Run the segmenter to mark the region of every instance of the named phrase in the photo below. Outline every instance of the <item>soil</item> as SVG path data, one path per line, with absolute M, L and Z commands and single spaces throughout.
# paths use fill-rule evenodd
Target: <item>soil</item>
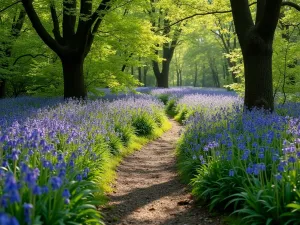
M 209 213 L 205 207 L 201 207 L 196 205 L 193 198 L 185 185 L 181 183 L 176 172 L 175 146 L 180 134 L 182 127 L 176 122 L 171 119 L 172 129 L 163 134 L 160 138 L 149 143 L 140 150 L 125 158 L 118 168 L 117 173 L 117 180 L 114 186 L 114 192 L 109 196 L 110 200 L 109 204 L 104 208 L 105 223 L 108 225 L 200 225 L 222 225 L 221 216 Z

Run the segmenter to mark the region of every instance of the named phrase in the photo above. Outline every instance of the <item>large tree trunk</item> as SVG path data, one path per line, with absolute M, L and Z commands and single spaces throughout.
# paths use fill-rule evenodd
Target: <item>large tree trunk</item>
M 251 108 L 256 107 L 273 110 L 274 108 L 273 88 L 272 77 L 272 42 L 270 43 L 262 42 L 254 44 L 250 42 L 243 53 L 245 74 L 245 104 L 248 109 L 253 109 Z
M 168 82 L 169 78 L 170 61 L 164 61 L 162 65 L 162 70 L 160 73 L 159 69 L 158 64 L 157 62 L 153 62 L 154 67 L 153 65 L 154 72 L 156 79 L 157 83 L 157 87 L 164 88 L 168 88 L 169 86 Z
M 168 73 L 170 72 L 166 71 L 165 71 L 164 75 L 163 73 L 160 73 L 160 76 L 156 77 L 157 81 L 157 87 L 163 88 L 167 88 L 169 87 L 168 84 Z
M 240 43 L 243 54 L 245 73 L 245 98 L 244 102 L 245 108 L 250 109 L 250 110 L 255 107 L 267 109 L 273 111 L 274 109 L 273 87 L 272 80 L 272 46 L 276 27 L 278 22 L 282 0 L 267 0 L 257 1 L 255 24 L 249 7 L 249 0 L 230 0 L 232 9 L 232 13 L 238 38 Z
M 72 98 L 72 97 L 85 99 L 87 95 L 86 89 L 84 83 L 84 76 L 83 69 L 84 59 L 82 59 L 66 58 L 62 59 L 63 72 L 64 84 L 64 98 Z
M 6 80 L 4 79 L 0 79 L 0 98 L 5 98 L 5 92 Z

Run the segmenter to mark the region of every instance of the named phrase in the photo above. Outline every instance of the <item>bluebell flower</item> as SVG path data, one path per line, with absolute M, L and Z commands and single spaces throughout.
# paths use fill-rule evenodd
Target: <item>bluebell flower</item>
M 230 169 L 229 172 L 229 176 L 232 177 L 233 177 L 235 173 L 233 169 Z
M 70 198 L 71 197 L 70 193 L 68 189 L 64 189 L 64 190 L 62 194 L 63 197 L 66 198 Z
M 5 180 L 4 187 L 4 192 L 17 191 L 18 189 L 17 183 L 15 178 L 13 174 L 12 173 L 8 173 Z
M 248 174 L 252 174 L 253 172 L 253 168 L 251 167 L 247 167 L 246 170 L 247 175 Z
M 279 156 L 274 154 L 273 156 L 272 154 L 272 161 L 274 162 L 278 160 L 279 158 Z
M 282 165 L 278 165 L 278 170 L 279 172 L 283 172 L 284 170 L 284 166 Z
M 281 179 L 282 181 L 282 177 L 283 178 L 281 174 L 276 174 L 278 175 L 275 175 L 276 180 L 280 181 Z
M 288 162 L 293 163 L 297 162 L 296 161 L 296 158 L 292 156 L 290 158 L 289 156 Z
M 0 209 L 2 207 L 3 208 L 7 208 L 8 206 L 8 198 L 9 198 L 8 194 L 5 194 L 1 196 L 0 199 L 0 207 L 1 205 Z
M 19 156 L 21 153 L 22 152 L 18 149 L 14 149 L 12 150 L 11 159 L 14 161 L 18 160 Z
M 50 182 L 53 190 L 56 190 L 60 188 L 62 184 L 62 182 L 61 178 L 60 178 L 56 176 L 55 176 L 51 178 L 50 177 Z
M 82 181 L 83 178 L 81 174 L 77 174 L 76 177 L 77 182 L 78 181 Z
M 41 190 L 43 194 L 47 194 L 49 192 L 49 188 L 47 186 L 43 186 L 42 185 Z
M 14 190 L 10 192 L 10 199 L 9 197 L 10 203 L 14 203 L 19 202 L 21 201 L 20 197 L 19 192 L 18 190 Z
M 258 157 L 259 159 L 263 159 L 264 157 L 264 153 L 263 152 L 259 152 Z
M 27 224 L 31 224 L 31 210 L 33 209 L 33 205 L 32 204 L 24 203 L 23 207 L 24 209 L 24 220 Z
M 37 185 L 35 186 L 34 186 L 33 190 L 33 194 L 36 195 L 41 195 L 43 192 L 41 187 Z
M 0 213 L 0 224 L 3 225 L 19 225 L 19 224 L 18 220 L 14 217 L 12 217 L 9 215 L 5 213 L 1 212 Z

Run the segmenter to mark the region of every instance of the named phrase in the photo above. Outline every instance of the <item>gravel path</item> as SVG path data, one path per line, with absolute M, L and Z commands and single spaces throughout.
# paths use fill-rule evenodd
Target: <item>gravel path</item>
M 220 217 L 213 216 L 203 208 L 196 207 L 191 196 L 185 186 L 180 182 L 176 172 L 176 163 L 174 153 L 175 146 L 178 139 L 181 128 L 176 121 L 171 120 L 172 125 L 172 129 L 166 132 L 163 136 L 156 140 L 151 142 L 135 153 L 125 159 L 118 168 L 117 173 L 117 180 L 115 186 L 115 191 L 109 196 L 110 200 L 109 205 L 104 209 L 105 217 L 105 223 L 108 225 L 198 225 L 221 225 Z

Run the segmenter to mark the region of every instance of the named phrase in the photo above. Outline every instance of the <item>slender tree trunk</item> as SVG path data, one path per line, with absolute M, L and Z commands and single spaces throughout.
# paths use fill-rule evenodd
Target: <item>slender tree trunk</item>
M 0 98 L 5 98 L 6 94 L 5 96 L 6 91 L 5 93 L 6 80 L 4 79 L 0 79 Z
M 202 87 L 205 87 L 206 83 L 205 85 L 205 74 L 206 70 L 205 72 L 205 66 L 203 66 L 202 70 L 203 74 L 202 79 Z
M 144 82 L 142 80 L 142 68 L 140 67 L 138 67 L 138 79 L 140 83 Z
M 86 90 L 84 83 L 84 76 L 83 69 L 84 59 L 80 57 L 79 58 L 81 59 L 74 59 L 75 57 L 74 58 L 70 57 L 71 58 L 66 58 L 62 59 L 63 72 L 64 84 L 64 98 L 69 98 L 73 97 L 77 98 L 81 98 L 85 99 L 87 95 Z
M 179 70 L 180 84 L 180 86 L 183 86 L 182 74 L 182 70 L 180 68 Z
M 272 44 L 260 43 L 259 51 L 251 52 L 246 52 L 243 54 L 244 58 L 245 76 L 245 104 L 248 109 L 255 107 L 263 108 L 273 110 L 274 108 L 273 88 L 272 77 Z M 247 46 L 251 48 L 251 45 Z
M 147 78 L 148 66 L 145 66 L 143 72 L 143 79 L 144 85 L 146 88 L 147 84 Z
M 198 67 L 196 63 L 195 65 L 195 74 L 193 86 L 196 87 L 197 87 L 198 73 Z

